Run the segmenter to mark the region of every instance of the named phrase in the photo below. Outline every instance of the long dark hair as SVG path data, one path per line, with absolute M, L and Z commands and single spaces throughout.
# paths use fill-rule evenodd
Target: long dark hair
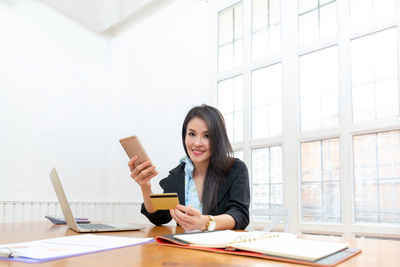
M 203 105 L 194 107 L 189 111 L 183 123 L 182 132 L 182 140 L 185 152 L 189 158 L 189 155 L 186 148 L 185 141 L 188 123 L 195 117 L 199 118 L 205 121 L 208 129 L 211 155 L 206 174 L 203 185 L 202 197 L 203 205 L 203 214 L 210 214 L 211 210 L 216 207 L 218 187 L 224 183 L 225 175 L 229 172 L 234 160 L 232 156 L 233 152 L 231 145 L 228 138 L 224 119 L 221 113 L 214 107 L 203 104 Z

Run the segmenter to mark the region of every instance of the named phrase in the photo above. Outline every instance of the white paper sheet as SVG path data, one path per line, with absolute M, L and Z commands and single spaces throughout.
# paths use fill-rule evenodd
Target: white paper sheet
M 14 256 L 21 257 L 25 257 L 35 259 L 43 259 L 63 257 L 89 253 L 99 251 L 135 245 L 147 242 L 154 238 L 135 238 L 114 236 L 87 234 L 81 234 L 72 236 L 48 239 L 26 242 L 0 245 L 0 248 L 8 248 L 12 251 Z

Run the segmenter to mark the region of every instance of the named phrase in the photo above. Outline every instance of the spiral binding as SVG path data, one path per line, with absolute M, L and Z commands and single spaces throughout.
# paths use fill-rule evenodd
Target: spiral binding
M 280 237 L 278 233 L 265 233 L 260 236 L 253 236 L 252 234 L 248 234 L 236 237 L 233 242 L 232 242 L 229 244 L 244 242 L 252 242 L 258 240 L 272 238 Z

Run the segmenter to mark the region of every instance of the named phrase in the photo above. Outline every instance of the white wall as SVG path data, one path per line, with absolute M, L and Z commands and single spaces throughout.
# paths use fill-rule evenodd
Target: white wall
M 110 151 L 111 172 L 115 179 L 110 183 L 110 187 L 114 186 L 115 198 L 124 201 L 141 199 L 139 187 L 131 181 L 127 167 L 128 158 L 124 155 L 116 141 L 120 138 L 134 134 L 138 135 L 160 173 L 159 177 L 152 183 L 157 186 L 159 179 L 167 176 L 169 170 L 176 166 L 179 160 L 184 154 L 181 138 L 181 129 L 183 120 L 188 110 L 193 106 L 211 102 L 210 87 L 209 31 L 208 4 L 203 1 L 184 1 L 176 2 L 158 12 L 152 16 L 127 28 L 117 30 L 118 34 L 112 41 L 112 66 L 114 87 L 112 91 L 112 104 L 110 140 L 114 141 Z
M 92 181 L 98 179 L 104 183 L 106 178 L 103 174 L 107 167 L 108 114 L 109 90 L 108 74 L 110 62 L 110 49 L 108 40 L 86 29 L 38 1 L 0 1 L 0 163 L 0 200 L 37 200 L 54 199 L 55 195 L 50 187 L 48 175 L 52 166 L 56 166 L 59 170 L 71 199 L 80 200 L 87 198 L 98 198 L 107 191 L 102 185 L 93 185 L 91 190 L 85 190 L 87 195 L 80 193 L 77 186 L 71 183 L 80 181 L 83 188 L 88 188 Z
M 140 136 L 144 145 L 160 172 L 160 176 L 166 176 L 169 169 L 173 168 L 183 153 L 180 137 L 181 124 L 186 113 L 191 106 L 207 102 L 211 99 L 209 83 L 210 79 L 208 7 L 204 1 L 178 1 L 145 19 L 121 30 L 112 40 L 90 31 L 38 1 L 0 1 L 0 200 L 55 200 L 48 175 L 52 166 L 57 166 L 70 201 L 141 201 L 138 186 L 131 181 L 126 163 L 128 159 L 118 143 L 119 138 L 135 134 Z

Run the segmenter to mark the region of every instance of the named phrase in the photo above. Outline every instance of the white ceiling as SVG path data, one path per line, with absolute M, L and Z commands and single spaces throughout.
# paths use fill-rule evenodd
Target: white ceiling
M 149 6 L 162 2 L 168 2 L 171 0 L 42 0 L 64 14 L 68 16 L 96 32 L 101 33 L 120 23 L 128 17 L 139 15 L 145 9 Z

